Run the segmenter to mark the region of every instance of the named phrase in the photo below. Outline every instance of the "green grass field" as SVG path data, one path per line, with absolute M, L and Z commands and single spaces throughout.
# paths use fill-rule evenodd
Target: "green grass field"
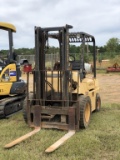
M 76 133 L 72 138 L 67 141 L 58 149 L 54 152 L 50 154 L 47 154 L 43 151 L 48 147 L 57 140 L 63 136 L 63 135 L 67 132 L 63 131 L 43 129 L 35 135 L 18 145 L 10 149 L 3 149 L 4 145 L 22 135 L 32 130 L 24 123 L 24 121 L 22 115 L 22 113 L 19 113 L 7 119 L 0 120 L 0 160 L 120 160 L 120 105 L 114 104 L 103 104 L 100 112 L 94 113 L 92 114 L 91 118 L 91 122 L 89 126 L 86 130 L 82 130 Z

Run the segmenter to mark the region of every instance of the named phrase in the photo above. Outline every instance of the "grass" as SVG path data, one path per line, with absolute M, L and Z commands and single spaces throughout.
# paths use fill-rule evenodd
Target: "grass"
M 86 130 L 82 130 L 78 132 L 62 146 L 54 152 L 50 154 L 46 154 L 44 151 L 45 149 L 61 137 L 66 133 L 65 131 L 51 130 L 47 129 L 43 129 L 38 133 L 20 144 L 10 149 L 4 149 L 3 146 L 12 140 L 13 140 L 22 135 L 32 130 L 24 123 L 22 116 L 22 113 L 17 113 L 19 114 L 14 115 L 8 119 L 4 119 L 0 120 L 0 160 L 39 160 L 37 159 L 46 160 L 102 160 L 119 160 L 120 158 L 120 105 L 116 104 L 103 104 L 100 112 L 94 113 L 92 114 L 91 118 L 91 122 L 89 126 Z

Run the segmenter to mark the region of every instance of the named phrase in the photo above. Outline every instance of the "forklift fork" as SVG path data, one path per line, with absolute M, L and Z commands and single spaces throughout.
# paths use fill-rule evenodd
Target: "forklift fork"
M 32 117 L 34 118 L 31 118 L 30 106 L 27 106 L 27 112 L 28 110 L 27 114 L 28 118 L 28 123 L 29 125 L 34 127 L 34 130 L 22 136 L 15 140 L 4 146 L 4 148 L 10 148 L 18 144 L 27 139 L 33 135 L 37 133 L 41 130 L 40 123 L 40 119 L 41 121 L 40 116 L 40 111 L 41 113 L 40 105 L 34 105 L 33 110 L 33 114 L 32 112 L 33 116 Z
M 5 145 L 5 146 L 3 147 L 7 149 L 12 147 L 20 143 L 33 135 L 40 131 L 40 127 L 38 128 L 36 128 L 32 131 L 26 134 L 11 142 Z
M 45 150 L 46 153 L 50 153 L 54 151 L 58 148 L 67 140 L 75 134 L 75 130 L 69 130 L 71 131 L 67 131 L 69 132 L 67 133 L 61 138 Z M 25 135 L 24 135 L 13 141 L 9 143 L 4 146 L 5 149 L 8 149 L 20 143 L 33 135 L 37 133 L 42 129 L 39 128 L 35 128 L 34 130 L 30 132 Z
M 24 135 L 13 141 L 9 143 L 4 146 L 5 149 L 8 149 L 18 144 L 27 139 L 33 135 L 37 133 L 41 130 L 41 109 L 42 109 L 40 105 L 34 105 L 33 107 L 32 105 L 32 110 L 30 111 L 29 109 L 29 120 L 28 122 L 30 126 L 34 127 L 34 130 Z M 75 109 L 74 107 L 70 107 L 68 111 L 69 113 L 69 120 L 70 120 L 68 133 L 67 133 L 57 141 L 45 150 L 46 153 L 49 153 L 54 151 L 58 148 L 66 141 L 75 134 L 75 118 L 74 120 L 75 114 Z M 33 119 L 30 118 L 31 112 L 33 115 L 32 114 Z M 73 118 L 73 122 L 72 120 Z
M 54 151 L 58 148 L 67 140 L 75 134 L 75 130 L 69 130 L 68 133 L 67 133 L 61 138 L 49 147 L 45 150 L 46 153 L 50 153 Z

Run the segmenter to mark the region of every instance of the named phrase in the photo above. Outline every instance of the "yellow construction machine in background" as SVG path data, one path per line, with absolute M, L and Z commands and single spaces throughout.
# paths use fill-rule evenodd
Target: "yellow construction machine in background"
M 21 79 L 21 75 L 20 66 L 21 65 L 17 64 L 16 58 L 16 54 L 14 53 L 13 46 L 13 32 L 16 32 L 16 29 L 14 25 L 8 23 L 0 22 L 0 30 L 3 30 L 3 32 L 8 32 L 8 36 L 9 46 L 8 53 L 6 57 L 7 58 L 3 58 L 3 54 L 1 52 L 0 59 L 0 118 L 3 118 L 11 115 L 12 114 L 17 112 L 22 109 L 23 105 L 23 101 L 26 95 L 26 83 L 22 80 Z

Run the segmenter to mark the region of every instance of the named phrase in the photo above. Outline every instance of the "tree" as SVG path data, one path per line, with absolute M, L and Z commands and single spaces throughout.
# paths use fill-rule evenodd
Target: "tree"
M 69 48 L 70 53 L 79 53 L 79 49 L 80 51 L 79 46 L 71 45 L 70 45 Z
M 99 52 L 102 53 L 106 52 L 106 46 L 100 46 L 99 48 Z
M 119 39 L 117 38 L 111 38 L 111 40 L 110 38 L 106 44 L 106 50 L 109 52 L 117 52 L 119 47 Z

